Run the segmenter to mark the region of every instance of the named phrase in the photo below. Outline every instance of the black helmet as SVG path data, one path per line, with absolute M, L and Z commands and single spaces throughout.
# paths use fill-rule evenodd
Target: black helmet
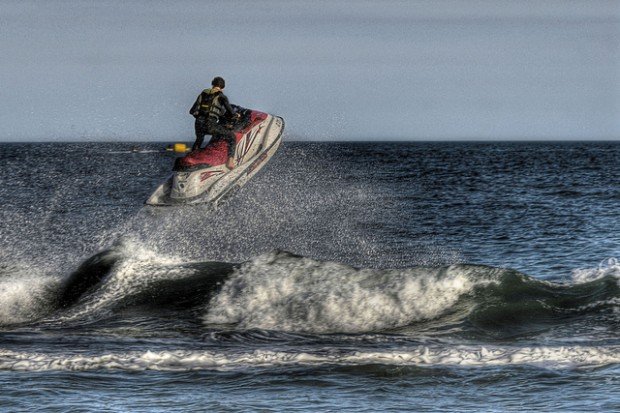
M 223 89 L 225 86 L 225 80 L 221 77 L 217 76 L 219 77 L 216 77 L 212 80 L 211 85 L 215 87 L 219 87 Z

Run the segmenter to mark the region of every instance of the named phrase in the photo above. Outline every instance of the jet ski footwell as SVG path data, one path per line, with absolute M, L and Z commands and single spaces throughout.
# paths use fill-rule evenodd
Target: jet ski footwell
M 242 117 L 233 124 L 233 130 L 236 136 L 235 168 L 230 171 L 225 164 L 226 155 L 222 156 L 219 152 L 228 150 L 226 145 L 217 144 L 209 144 L 204 149 L 192 152 L 185 157 L 177 159 L 173 173 L 146 201 L 146 205 L 159 206 L 173 206 L 187 204 L 216 204 L 232 191 L 241 187 L 265 165 L 279 147 L 284 127 L 284 120 L 279 117 L 247 109 L 237 108 Z

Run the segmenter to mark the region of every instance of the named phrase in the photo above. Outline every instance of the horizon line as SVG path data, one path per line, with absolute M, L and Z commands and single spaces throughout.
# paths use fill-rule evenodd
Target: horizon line
M 424 139 L 401 139 L 395 138 L 373 139 L 349 139 L 340 137 L 332 140 L 314 140 L 301 138 L 283 139 L 285 142 L 308 143 L 444 143 L 472 143 L 533 142 L 579 142 L 583 143 L 592 142 L 620 142 L 620 137 L 612 138 L 513 138 L 497 139 L 475 138 L 448 138 L 436 139 L 432 138 Z M 146 144 L 171 143 L 191 143 L 195 139 L 183 140 L 164 139 L 146 140 L 87 140 L 38 140 L 0 140 L 0 144 L 63 144 L 86 143 Z

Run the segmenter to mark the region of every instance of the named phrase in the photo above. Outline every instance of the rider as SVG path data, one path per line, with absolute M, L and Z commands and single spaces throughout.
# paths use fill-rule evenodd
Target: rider
M 229 169 L 234 169 L 234 157 L 236 145 L 235 133 L 230 129 L 225 127 L 221 124 L 221 120 L 227 115 L 231 116 L 236 119 L 241 116 L 232 109 L 227 97 L 221 92 L 225 87 L 225 82 L 223 78 L 218 76 L 212 80 L 212 88 L 203 90 L 198 97 L 190 110 L 190 114 L 196 118 L 195 125 L 196 140 L 192 147 L 192 151 L 200 149 L 204 139 L 205 134 L 213 135 L 209 143 L 213 143 L 223 139 L 228 143 L 228 159 L 226 165 Z

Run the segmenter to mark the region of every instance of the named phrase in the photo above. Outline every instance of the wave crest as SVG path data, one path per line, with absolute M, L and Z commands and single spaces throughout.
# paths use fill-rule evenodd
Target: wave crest
M 407 269 L 382 270 L 378 269 L 360 269 L 332 262 L 323 262 L 282 252 L 273 252 L 258 257 L 242 265 L 225 284 L 219 293 L 209 304 L 203 320 L 209 324 L 235 324 L 241 328 L 274 329 L 284 331 L 305 331 L 322 333 L 337 332 L 352 333 L 393 329 L 406 326 L 414 322 L 436 318 L 452 308 L 462 296 L 471 292 L 474 288 L 497 280 L 497 274 L 504 270 L 472 266 L 453 266 L 442 268 L 419 267 Z
M 617 279 L 620 287 L 620 261 L 615 258 L 608 258 L 600 263 L 598 267 L 594 268 L 577 269 L 572 271 L 572 280 L 576 283 L 585 283 L 595 281 L 607 277 L 612 277 Z

